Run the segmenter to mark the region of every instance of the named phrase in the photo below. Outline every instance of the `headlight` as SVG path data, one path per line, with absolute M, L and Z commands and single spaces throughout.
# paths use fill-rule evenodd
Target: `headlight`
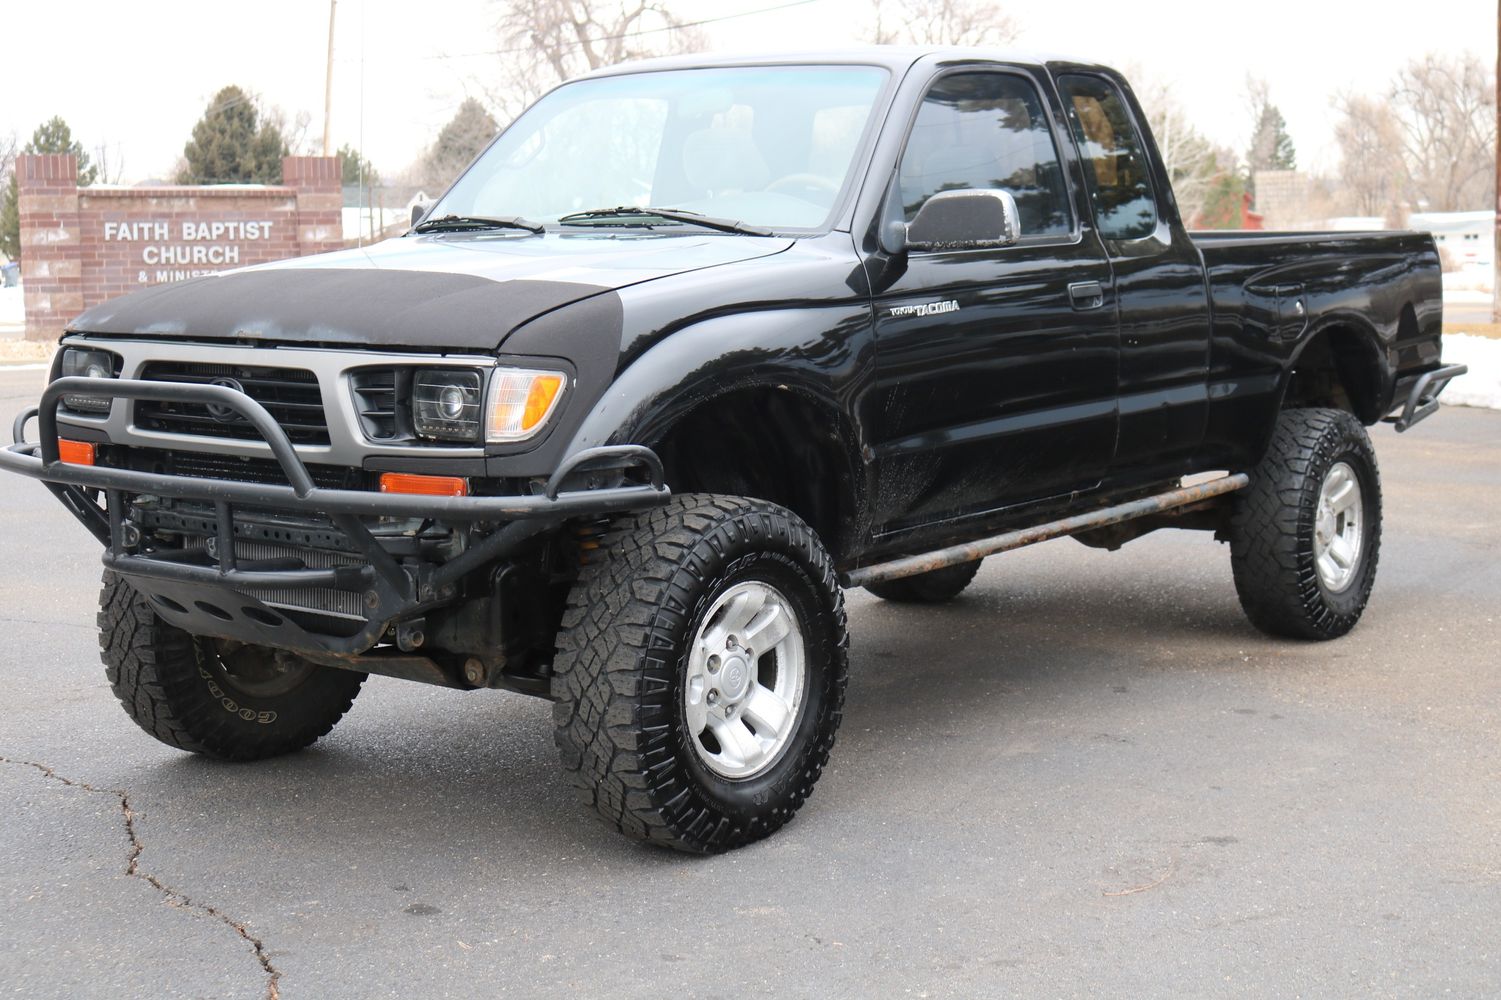
M 108 352 L 73 348 L 65 348 L 63 354 L 60 372 L 63 377 L 80 376 L 94 378 L 115 378 L 118 373 L 116 356 Z M 63 404 L 68 409 L 80 413 L 100 415 L 108 413 L 112 402 L 111 398 L 71 394 L 63 396 Z
M 482 382 L 481 372 L 470 369 L 421 369 L 414 376 L 412 392 L 413 426 L 418 436 L 438 440 L 476 442 L 480 438 Z
M 557 407 L 566 384 L 567 376 L 561 372 L 512 368 L 497 368 L 492 375 L 486 409 L 486 441 L 490 443 L 505 443 L 523 440 L 531 436 L 542 427 Z

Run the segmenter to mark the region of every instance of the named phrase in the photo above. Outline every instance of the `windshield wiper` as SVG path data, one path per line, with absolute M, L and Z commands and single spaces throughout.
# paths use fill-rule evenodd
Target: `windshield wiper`
M 761 236 L 774 235 L 770 230 L 736 220 L 711 217 L 687 210 L 652 207 L 618 206 L 570 213 L 559 218 L 561 224 L 575 225 L 588 224 L 596 220 L 636 217 L 641 218 L 658 218 L 672 222 L 694 225 L 719 231 Z
M 497 217 L 448 215 L 426 220 L 414 227 L 413 232 L 424 233 L 442 231 L 479 231 L 493 229 L 520 229 L 536 234 L 545 234 L 545 228 L 542 224 L 517 216 Z

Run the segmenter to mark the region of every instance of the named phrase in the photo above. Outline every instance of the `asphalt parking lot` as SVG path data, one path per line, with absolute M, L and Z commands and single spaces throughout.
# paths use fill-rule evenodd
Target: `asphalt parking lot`
M 1450 408 L 1406 435 L 1375 431 L 1388 506 L 1376 595 L 1359 629 L 1333 645 L 1263 639 L 1240 616 L 1224 547 L 1197 533 L 1160 532 L 1111 555 L 1062 540 L 989 561 L 973 588 L 951 607 L 909 610 L 850 593 L 853 646 L 847 715 L 829 771 L 796 821 L 771 840 L 727 856 L 699 860 L 645 848 L 608 833 L 574 802 L 556 770 L 547 705 L 517 695 L 451 692 L 372 677 L 347 720 L 312 750 L 268 764 L 217 765 L 162 747 L 137 730 L 115 703 L 98 662 L 93 620 L 99 570 L 96 547 L 39 485 L 0 475 L 0 996 L 47 997 L 928 997 L 1497 996 L 1501 976 L 1501 413 Z M 0 427 L 40 390 L 42 372 L 0 372 Z

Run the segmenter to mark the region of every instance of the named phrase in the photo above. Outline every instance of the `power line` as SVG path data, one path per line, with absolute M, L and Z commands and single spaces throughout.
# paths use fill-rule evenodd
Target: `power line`
M 676 23 L 653 28 L 641 29 L 610 35 L 597 36 L 562 44 L 562 48 L 571 49 L 594 43 L 618 40 L 691 28 L 808 5 L 820 0 L 791 0 L 781 4 L 693 21 Z M 427 59 L 464 58 L 516 54 L 536 51 L 534 46 L 519 46 L 511 48 L 461 53 L 450 53 L 422 56 Z

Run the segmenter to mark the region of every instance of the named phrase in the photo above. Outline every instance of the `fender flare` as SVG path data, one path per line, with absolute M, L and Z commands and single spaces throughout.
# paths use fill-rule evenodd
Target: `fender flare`
M 571 438 L 566 453 L 609 444 L 647 444 L 656 441 L 685 416 L 716 399 L 744 390 L 788 391 L 841 420 L 840 433 L 852 443 L 857 457 L 867 452 L 847 402 L 872 366 L 873 344 L 868 330 L 869 306 L 852 302 L 837 323 L 826 308 L 739 313 L 706 318 L 661 338 L 618 373 Z
M 1284 366 L 1277 395 L 1279 412 L 1285 408 L 1294 373 L 1308 350 L 1316 343 L 1330 343 L 1330 353 L 1359 420 L 1368 425 L 1375 424 L 1390 407 L 1382 405 L 1391 398 L 1394 376 L 1382 337 L 1368 319 L 1355 313 L 1341 311 L 1320 317 L 1302 337 Z M 1356 366 L 1355 374 L 1360 376 L 1360 386 L 1351 386 L 1351 364 Z
M 873 341 L 869 332 L 869 307 L 863 302 L 846 306 L 739 313 L 706 318 L 661 338 L 619 373 L 571 438 L 565 453 L 604 445 L 637 444 L 656 448 L 678 427 L 706 409 L 746 393 L 784 393 L 809 412 L 810 437 L 823 427 L 829 439 L 816 445 L 840 465 L 834 471 L 843 484 L 838 504 L 841 532 L 864 532 L 874 476 L 873 452 L 864 439 L 853 402 L 873 366 Z M 676 488 L 669 474 L 667 486 Z

